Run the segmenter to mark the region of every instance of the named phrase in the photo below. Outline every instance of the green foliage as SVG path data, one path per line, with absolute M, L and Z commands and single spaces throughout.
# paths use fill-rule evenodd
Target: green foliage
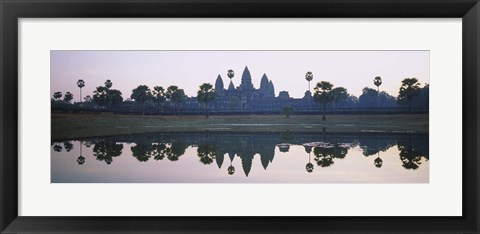
M 89 103 L 93 102 L 93 100 L 91 96 L 90 95 L 86 95 L 88 96 L 84 97 L 84 101 L 85 103 Z
M 332 99 L 335 104 L 336 105 L 341 102 L 346 100 L 349 96 L 347 89 L 346 89 L 342 87 L 337 87 L 333 89 L 332 88 L 331 95 L 332 95 Z
M 202 103 L 206 104 L 211 101 L 214 100 L 215 96 L 215 93 L 213 87 L 210 83 L 203 83 L 200 87 L 199 85 L 199 89 L 197 93 L 197 100 Z
M 179 104 L 184 102 L 186 98 L 186 96 L 183 89 L 179 89 L 178 86 L 175 86 L 173 85 L 168 87 L 166 93 L 165 92 L 165 97 L 173 104 L 174 108 L 174 114 L 176 111 L 177 107 Z
M 374 78 L 374 85 L 378 87 L 382 84 L 382 80 L 380 76 L 378 76 Z
M 199 145 L 197 150 L 197 154 L 200 158 L 200 160 L 203 164 L 207 165 L 212 163 L 216 156 L 215 147 L 207 144 L 202 144 L 200 145 Z
M 231 80 L 234 76 L 234 71 L 231 69 L 230 68 L 227 72 L 227 75 Z
M 105 86 L 108 90 L 109 89 L 112 87 L 113 83 L 112 84 L 111 80 L 108 79 L 107 81 L 106 79 Z
M 111 164 L 113 160 L 113 157 L 117 157 L 121 155 L 122 153 L 123 148 L 123 144 L 117 144 L 116 142 L 110 141 L 101 141 L 97 143 L 96 143 L 93 149 L 93 156 L 97 158 L 96 159 L 100 161 L 104 161 L 107 164 Z
M 85 84 L 84 80 L 80 79 L 77 81 L 77 85 L 80 89 L 84 87 L 85 85 Z
M 333 86 L 334 85 L 329 82 L 325 81 L 322 81 L 318 83 L 314 89 L 314 100 L 319 103 L 324 104 L 326 104 L 332 101 L 333 99 L 333 95 L 332 97 L 331 93 Z
M 420 91 L 421 89 L 417 79 L 415 78 L 407 78 L 402 81 L 402 84 L 400 88 L 398 98 L 397 96 L 397 101 L 400 105 L 404 106 L 408 104 L 409 106 L 409 111 L 411 111 L 411 104 L 413 97 L 420 95 Z
M 152 150 L 152 145 L 148 143 L 142 142 L 137 142 L 136 145 L 131 147 L 132 156 L 136 158 L 137 160 L 141 162 L 145 162 L 149 160 L 153 155 Z
M 184 154 L 185 154 L 186 148 L 188 147 L 185 143 L 181 142 L 173 142 L 170 147 L 171 149 L 170 154 L 167 155 L 167 158 L 171 161 L 176 161 L 180 159 L 178 158 Z
M 313 73 L 310 71 L 306 73 L 305 78 L 309 83 L 313 78 Z
M 415 170 L 419 168 L 423 154 L 414 148 L 410 145 L 400 145 L 400 143 L 397 147 L 400 152 L 399 157 L 400 155 L 400 159 L 402 162 L 402 166 L 406 169 L 411 169 Z
M 64 101 L 68 103 L 70 103 L 70 102 L 73 98 L 73 94 L 69 93 L 71 92 L 66 92 L 64 96 Z
M 107 98 L 108 90 L 106 87 L 102 86 L 98 86 L 94 92 L 93 99 L 96 104 L 100 106 L 106 106 L 108 102 Z
M 332 147 L 315 147 L 313 151 L 315 156 L 315 161 L 317 161 L 317 165 L 321 167 L 327 167 L 331 166 L 334 162 L 333 160 L 334 148 Z
M 146 85 L 139 85 L 138 87 L 132 90 L 131 99 L 138 103 L 143 104 L 147 101 L 151 99 L 153 96 L 148 86 Z
M 113 89 L 111 89 L 107 91 L 107 100 L 108 104 L 115 106 L 117 104 L 122 102 L 123 100 L 122 94 L 119 90 Z
M 317 83 L 316 87 L 314 89 L 314 100 L 319 103 L 323 105 L 323 116 L 322 120 L 326 120 L 325 112 L 325 108 L 326 104 L 332 101 L 333 101 L 333 97 L 331 93 L 333 86 L 334 85 L 329 82 L 325 81 L 322 81 Z
M 178 103 L 183 102 L 186 98 L 186 96 L 183 89 L 179 89 L 178 86 L 172 86 L 174 85 L 167 87 L 166 98 L 174 103 Z
M 58 91 L 54 93 L 53 96 L 56 100 L 58 100 L 62 97 L 62 93 Z
M 215 88 L 214 90 L 212 84 L 208 83 L 203 83 L 203 84 L 199 86 L 199 89 L 197 93 L 197 99 L 199 102 L 204 104 L 206 117 L 208 117 L 208 110 L 207 112 L 208 106 L 208 102 L 214 100 L 215 96 Z
M 154 97 L 155 101 L 159 104 L 160 104 L 166 101 L 166 94 L 164 88 L 161 86 L 155 86 L 153 91 L 152 94 Z

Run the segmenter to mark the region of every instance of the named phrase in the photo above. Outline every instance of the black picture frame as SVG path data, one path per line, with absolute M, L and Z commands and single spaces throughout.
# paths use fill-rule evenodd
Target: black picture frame
M 382 0 L 261 0 L 257 1 L 245 0 L 145 0 L 141 1 L 129 0 L 116 1 L 70 0 L 0 0 L 1 23 L 0 28 L 1 47 L 0 68 L 1 72 L 0 85 L 0 172 L 0 233 L 7 233 L 178 233 L 272 233 L 381 232 L 422 232 L 479 233 L 479 186 L 478 133 L 479 106 L 480 8 L 479 0 Z M 61 17 L 71 18 L 78 17 L 100 18 L 111 17 L 260 17 L 336 17 L 439 18 L 462 18 L 463 55 L 462 102 L 463 171 L 462 178 L 463 198 L 462 203 L 463 215 L 459 217 L 32 217 L 18 216 L 18 148 L 18 28 L 17 19 L 22 18 L 37 18 Z

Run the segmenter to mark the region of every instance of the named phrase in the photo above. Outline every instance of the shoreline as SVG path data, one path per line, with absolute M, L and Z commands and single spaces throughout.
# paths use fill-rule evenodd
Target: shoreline
M 324 127 L 328 133 L 369 133 L 428 134 L 429 125 L 428 114 L 379 115 L 327 115 L 327 121 L 321 121 L 322 115 L 291 115 L 288 119 L 283 115 L 260 115 L 238 116 L 211 116 L 207 118 L 203 116 L 143 116 L 100 114 L 51 114 L 51 141 L 67 139 L 73 139 L 130 134 L 136 134 L 158 132 L 264 132 L 278 133 L 285 132 L 323 133 Z

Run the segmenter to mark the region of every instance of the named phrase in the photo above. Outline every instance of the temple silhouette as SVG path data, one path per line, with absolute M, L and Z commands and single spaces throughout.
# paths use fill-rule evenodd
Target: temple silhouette
M 288 106 L 292 107 L 297 111 L 301 111 L 318 110 L 320 106 L 313 101 L 312 93 L 310 91 L 306 91 L 303 98 L 290 98 L 288 91 L 280 91 L 278 96 L 275 96 L 275 90 L 273 81 L 269 79 L 266 73 L 264 73 L 261 79 L 259 89 L 255 88 L 252 82 L 252 77 L 248 68 L 248 66 L 245 66 L 241 78 L 241 83 L 236 87 L 231 77 L 227 88 L 225 86 L 221 74 L 217 76 L 214 87 L 215 89 L 215 99 L 209 105 L 208 110 L 222 112 L 222 111 L 241 112 L 277 112 L 281 111 L 283 107 Z M 189 97 L 185 103 L 184 110 L 188 111 L 197 110 L 201 111 L 203 109 L 195 97 Z

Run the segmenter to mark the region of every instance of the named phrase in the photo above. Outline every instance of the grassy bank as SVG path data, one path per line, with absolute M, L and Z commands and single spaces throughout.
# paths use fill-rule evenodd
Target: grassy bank
M 324 127 L 330 132 L 355 132 L 378 131 L 395 132 L 402 131 L 420 133 L 428 133 L 428 114 L 400 115 L 335 115 L 327 116 L 327 121 L 322 121 L 320 115 L 294 115 L 287 118 L 282 115 L 255 115 L 233 116 L 211 116 L 207 118 L 203 116 L 142 116 L 99 114 L 52 114 L 52 139 L 54 140 L 125 134 L 148 132 L 175 131 L 260 131 L 270 132 L 283 131 L 308 132 L 321 132 Z

